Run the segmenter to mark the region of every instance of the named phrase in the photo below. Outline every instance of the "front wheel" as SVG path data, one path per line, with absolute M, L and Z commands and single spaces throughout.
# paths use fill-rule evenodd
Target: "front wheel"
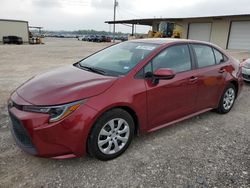
M 224 114 L 229 112 L 232 108 L 236 98 L 236 90 L 234 85 L 233 84 L 229 84 L 224 91 L 223 95 L 221 97 L 219 105 L 217 109 L 215 110 L 219 113 Z
M 133 119 L 129 113 L 121 109 L 114 109 L 104 113 L 97 121 L 94 126 L 89 137 L 88 142 L 88 150 L 91 155 L 101 160 L 108 160 L 113 159 L 117 157 L 123 153 L 128 147 L 131 142 L 132 138 L 134 134 L 134 123 Z

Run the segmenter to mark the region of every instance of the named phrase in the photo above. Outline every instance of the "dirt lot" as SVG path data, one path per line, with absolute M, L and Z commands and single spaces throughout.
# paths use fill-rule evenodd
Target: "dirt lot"
M 33 75 L 64 65 L 71 64 L 91 53 L 108 45 L 83 42 L 72 39 L 45 39 L 46 44 L 37 46 L 29 45 L 16 46 L 12 45 L 0 45 L 0 144 L 0 187 L 182 187 L 188 188 L 197 187 L 250 187 L 250 85 L 246 84 L 234 107 L 230 113 L 225 115 L 219 115 L 213 112 L 209 112 L 153 133 L 135 138 L 130 147 L 121 157 L 111 161 L 103 162 L 87 157 L 64 160 L 56 160 L 39 158 L 28 155 L 21 151 L 15 144 L 10 134 L 9 127 L 9 121 L 7 116 L 6 101 L 11 91 Z M 250 53 L 242 52 L 229 52 L 238 58 L 250 57 Z

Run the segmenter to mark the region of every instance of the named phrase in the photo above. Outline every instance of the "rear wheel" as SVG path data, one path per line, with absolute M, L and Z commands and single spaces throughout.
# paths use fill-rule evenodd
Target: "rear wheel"
M 88 144 L 88 150 L 91 155 L 101 160 L 108 160 L 113 159 L 117 157 L 123 153 L 128 147 L 131 142 L 134 132 L 134 123 L 133 119 L 129 113 L 121 109 L 114 109 L 105 113 L 98 119 L 93 128 L 89 137 Z
M 229 84 L 224 91 L 223 95 L 221 97 L 219 105 L 217 109 L 215 110 L 219 113 L 224 114 L 229 112 L 232 108 L 235 101 L 236 95 L 236 90 L 234 85 L 233 84 Z

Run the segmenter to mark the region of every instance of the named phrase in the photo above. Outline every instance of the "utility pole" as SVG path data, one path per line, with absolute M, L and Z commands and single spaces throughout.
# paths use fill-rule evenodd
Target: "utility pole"
M 116 13 L 116 8 L 118 5 L 118 4 L 117 0 L 114 0 L 114 17 L 113 22 L 114 20 L 113 29 L 113 42 L 115 42 L 115 27 Z

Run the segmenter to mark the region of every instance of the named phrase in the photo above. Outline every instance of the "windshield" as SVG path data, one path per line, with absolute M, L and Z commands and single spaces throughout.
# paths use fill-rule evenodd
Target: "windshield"
M 95 70 L 102 71 L 102 74 L 106 75 L 117 76 L 124 75 L 126 74 L 132 69 L 142 60 L 148 55 L 155 49 L 160 45 L 147 43 L 129 42 L 124 42 L 119 44 L 118 44 L 105 49 L 79 62 L 80 67 L 82 67 L 91 71 Z

